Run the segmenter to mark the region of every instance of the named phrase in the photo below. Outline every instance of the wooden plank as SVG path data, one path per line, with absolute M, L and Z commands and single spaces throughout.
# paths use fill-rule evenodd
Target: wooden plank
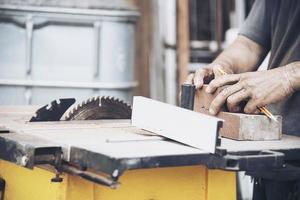
M 206 89 L 208 85 L 204 84 L 201 89 L 196 91 L 195 94 L 195 103 L 197 107 L 202 107 L 208 110 L 210 106 L 211 103 L 217 95 L 218 94 L 222 91 L 224 87 L 218 88 L 216 92 L 212 94 L 205 92 Z M 221 109 L 224 110 L 224 108 Z
M 282 138 L 281 140 L 271 141 L 238 141 L 225 138 L 222 138 L 221 143 L 221 149 L 225 149 L 229 152 L 240 152 L 268 150 L 291 150 L 300 149 L 300 137 L 288 135 L 283 134 Z
M 220 130 L 220 135 L 229 138 L 239 140 L 277 140 L 281 139 L 282 135 L 282 116 L 275 116 L 278 122 L 276 122 L 263 115 L 246 114 L 240 113 L 233 113 L 220 111 L 217 117 L 224 120 L 223 126 Z M 205 114 L 209 114 L 208 110 L 211 103 L 215 97 L 222 89 L 218 90 L 215 94 L 209 94 L 205 92 L 206 85 L 205 85 L 201 90 L 197 90 L 195 96 L 195 101 L 194 110 L 201 113 Z M 224 110 L 225 108 L 221 109 Z
M 275 116 L 278 122 L 275 122 L 267 117 L 263 115 L 252 115 L 248 114 L 236 113 L 224 112 L 222 111 L 218 113 L 217 117 L 224 120 L 223 126 L 220 130 L 220 136 L 228 138 L 238 140 L 251 140 L 255 141 L 262 140 L 280 140 L 282 136 L 282 116 Z M 200 108 L 196 106 L 195 111 L 205 114 L 209 114 L 208 110 L 204 108 Z
M 153 2 L 148 0 L 135 0 L 138 6 L 140 14 L 139 20 L 137 21 L 136 30 L 135 35 L 136 33 L 136 40 L 135 38 L 136 43 L 135 60 L 135 78 L 139 83 L 137 87 L 135 88 L 134 93 L 140 95 L 146 96 L 150 96 L 150 59 L 152 48 L 151 44 L 152 40 L 152 36 L 153 10 L 152 6 Z
M 189 1 L 187 0 L 177 0 L 178 24 L 177 28 L 178 36 L 178 71 L 178 75 L 179 85 L 183 84 L 188 74 L 188 69 L 189 59 L 189 49 L 190 45 L 189 36 Z
M 42 106 L 0 106 L 0 115 L 3 114 L 9 115 L 7 114 L 16 115 L 28 115 L 26 114 L 32 115 L 34 114 L 36 110 L 40 108 Z
M 164 103 L 143 97 L 134 97 L 133 104 L 132 125 L 155 133 L 174 140 L 211 153 L 215 152 L 217 136 L 218 136 L 218 130 L 223 120 L 217 118 L 202 114 Z

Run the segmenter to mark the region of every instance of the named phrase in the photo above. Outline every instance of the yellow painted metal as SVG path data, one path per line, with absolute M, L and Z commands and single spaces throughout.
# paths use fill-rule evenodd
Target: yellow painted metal
M 235 173 L 231 172 L 226 172 L 219 170 L 208 170 L 208 174 L 207 181 L 208 179 L 207 186 L 207 200 L 223 200 L 236 199 L 236 178 Z
M 5 196 L 5 200 L 62 200 L 66 200 L 66 183 L 51 183 L 50 179 L 54 177 L 52 173 L 42 169 L 36 168 L 34 170 L 30 170 L 2 160 L 0 162 L 0 176 L 6 181 Z
M 218 170 L 209 170 L 203 166 L 178 167 L 149 169 L 136 170 L 128 171 L 120 177 L 121 186 L 115 190 L 107 187 L 94 184 L 79 177 L 63 174 L 64 181 L 61 183 L 51 183 L 50 180 L 54 175 L 53 173 L 39 168 L 33 170 L 29 170 L 11 163 L 0 160 L 0 176 L 6 180 L 7 184 L 5 195 L 5 200 L 98 200 L 170 200 L 168 199 L 177 200 L 187 199 L 190 200 L 232 200 L 236 199 L 236 190 L 235 173 Z

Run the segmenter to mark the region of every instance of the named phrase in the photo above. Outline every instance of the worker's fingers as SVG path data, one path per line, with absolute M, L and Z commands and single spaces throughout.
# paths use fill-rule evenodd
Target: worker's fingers
M 246 105 L 244 109 L 244 112 L 250 114 L 258 113 L 261 112 L 257 109 L 260 107 L 263 107 L 264 105 L 260 102 L 254 99 L 250 99 Z
M 258 114 L 262 112 L 258 109 L 257 108 L 254 112 L 254 114 Z
M 235 84 L 231 86 L 229 86 L 225 88 L 215 97 L 210 106 L 209 111 L 211 114 L 215 115 L 219 112 L 221 108 L 224 104 L 225 103 L 227 98 L 234 93 L 242 89 L 242 85 L 240 84 Z
M 241 107 L 238 105 L 243 101 L 249 99 L 249 98 L 251 94 L 250 92 L 244 89 L 241 89 L 241 90 L 231 95 L 227 98 L 227 107 L 230 112 L 239 112 L 241 111 Z
M 193 81 L 196 88 L 197 89 L 201 88 L 202 87 L 204 83 L 204 79 L 205 77 L 210 75 L 209 70 L 210 69 L 202 68 L 197 70 L 196 69 L 195 75 Z
M 188 84 L 193 85 L 194 74 L 192 73 L 193 74 L 189 74 L 184 83 L 184 84 Z
M 229 85 L 238 82 L 240 79 L 240 75 L 238 74 L 231 74 L 229 75 L 225 75 L 218 77 L 217 77 L 209 83 L 208 87 L 206 88 L 206 92 L 208 93 L 212 93 L 216 91 L 216 89 L 220 87 L 225 85 Z

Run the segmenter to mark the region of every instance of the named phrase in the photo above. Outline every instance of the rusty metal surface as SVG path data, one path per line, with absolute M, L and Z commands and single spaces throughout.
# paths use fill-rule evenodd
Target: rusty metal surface
M 13 133 L 0 134 L 0 158 L 9 161 L 28 168 L 33 168 L 35 164 L 40 163 L 46 163 L 50 164 L 53 160 L 53 155 L 57 152 L 61 152 L 61 148 L 59 144 L 56 144 L 47 140 L 35 137 L 30 135 Z

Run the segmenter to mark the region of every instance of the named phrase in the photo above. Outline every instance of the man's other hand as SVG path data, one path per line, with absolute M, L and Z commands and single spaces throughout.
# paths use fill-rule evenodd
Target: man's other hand
M 236 107 L 243 101 L 247 101 L 247 105 L 243 108 L 245 113 L 257 113 L 259 112 L 258 108 L 269 104 L 278 102 L 291 95 L 294 91 L 290 78 L 293 71 L 291 66 L 285 66 L 270 70 L 264 71 L 250 72 L 239 74 L 234 74 L 219 76 L 210 82 L 207 88 L 206 92 L 210 93 L 214 93 L 217 88 L 227 85 L 230 85 L 220 92 L 212 102 L 209 110 L 211 114 L 217 114 L 220 110 L 223 105 L 227 102 L 227 107 L 231 112 L 235 112 Z
M 229 74 L 232 74 L 233 72 L 229 67 L 225 67 L 222 65 L 213 63 L 203 68 L 198 69 L 195 73 L 190 74 L 187 78 L 185 82 L 185 84 L 190 84 L 195 85 L 196 89 L 200 89 L 203 85 L 203 84 L 208 83 L 215 78 L 222 75 L 221 74 L 220 71 L 217 69 L 220 68 Z

